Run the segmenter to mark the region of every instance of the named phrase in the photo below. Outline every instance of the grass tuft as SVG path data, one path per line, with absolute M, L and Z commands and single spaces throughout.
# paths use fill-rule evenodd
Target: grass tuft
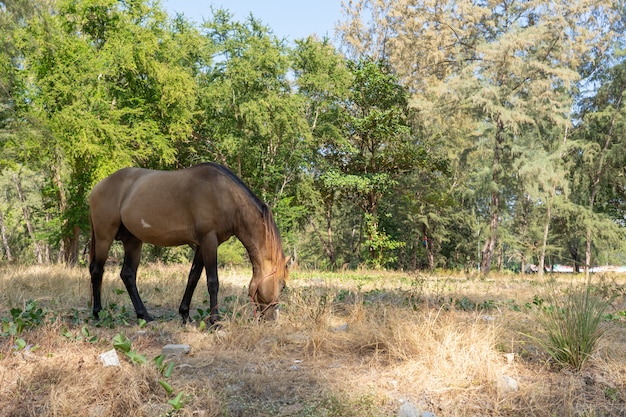
M 593 294 L 591 285 L 587 283 L 580 287 L 569 286 L 562 295 L 554 287 L 548 295 L 548 303 L 540 306 L 537 318 L 542 328 L 543 338 L 538 339 L 541 345 L 545 350 L 559 365 L 577 370 L 581 369 L 591 356 L 604 332 L 602 321 L 608 306 L 607 302 Z

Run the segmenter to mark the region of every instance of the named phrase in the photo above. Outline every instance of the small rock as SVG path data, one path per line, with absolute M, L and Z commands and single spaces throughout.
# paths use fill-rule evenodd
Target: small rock
M 348 325 L 349 324 L 345 323 L 344 324 L 337 326 L 331 329 L 332 332 L 342 332 L 347 331 L 348 327 Z
M 422 415 L 421 411 L 413 404 L 411 402 L 407 401 L 401 405 L 399 410 L 398 413 L 398 417 L 421 417 Z
M 303 409 L 304 409 L 304 405 L 300 404 L 301 403 L 297 403 L 295 404 L 291 404 L 283 406 L 280 410 L 280 414 L 277 415 L 281 416 L 293 416 L 300 415 Z
M 91 407 L 88 415 L 95 417 L 104 416 L 106 415 L 107 409 L 105 405 L 98 405 L 98 404 Z
M 169 344 L 162 347 L 162 354 L 167 355 L 184 354 L 188 354 L 190 351 L 190 345 L 184 344 Z
M 120 366 L 120 361 L 115 349 L 110 350 L 99 355 L 99 359 L 103 364 L 105 367 L 110 366 Z
M 514 362 L 515 354 L 516 353 L 508 353 L 505 355 L 508 364 L 512 364 Z
M 511 392 L 518 391 L 519 387 L 518 383 L 515 379 L 511 377 L 506 375 L 502 375 L 499 379 L 497 383 L 498 387 L 504 391 L 507 392 Z

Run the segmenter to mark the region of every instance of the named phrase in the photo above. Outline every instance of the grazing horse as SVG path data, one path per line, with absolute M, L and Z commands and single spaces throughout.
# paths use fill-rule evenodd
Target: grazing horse
M 193 245 L 196 249 L 186 288 L 179 310 L 184 322 L 189 319 L 190 302 L 204 267 L 206 271 L 210 305 L 210 323 L 215 324 L 219 319 L 217 299 L 219 287 L 217 264 L 217 247 L 233 235 L 242 242 L 249 255 L 253 269 L 248 295 L 264 317 L 274 319 L 277 313 L 278 298 L 288 276 L 287 259 L 284 255 L 280 235 L 269 209 L 235 174 L 225 167 L 214 163 L 206 163 L 177 171 L 163 171 L 134 168 L 122 169 L 99 182 L 93 189 L 89 199 L 91 228 L 90 263 L 93 303 L 93 314 L 97 319 L 101 310 L 101 291 L 104 266 L 113 239 L 122 241 L 125 254 L 121 276 L 138 317 L 148 321 L 152 320 L 139 295 L 136 284 L 136 274 L 140 259 L 143 242 L 161 246 Z

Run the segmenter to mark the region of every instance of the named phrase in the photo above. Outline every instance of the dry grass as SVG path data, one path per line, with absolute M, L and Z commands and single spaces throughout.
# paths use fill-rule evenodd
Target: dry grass
M 256 322 L 246 298 L 250 271 L 221 271 L 220 304 L 225 317 L 222 328 L 216 332 L 201 331 L 197 323 L 183 327 L 177 313 L 187 274 L 187 266 L 147 266 L 140 271 L 139 288 L 150 312 L 162 318 L 142 329 L 137 324 L 116 268 L 109 268 L 105 277 L 104 302 L 113 317 L 107 326 L 98 327 L 90 318 L 88 307 L 90 286 L 86 269 L 4 267 L 0 271 L 0 320 L 10 321 L 10 307 L 24 308 L 31 299 L 47 312 L 45 323 L 17 335 L 35 349 L 15 349 L 17 336 L 0 338 L 0 416 L 395 416 L 403 400 L 441 416 L 626 416 L 626 322 L 616 317 L 603 324 L 606 331 L 594 356 L 580 372 L 556 367 L 528 334 L 539 334 L 533 303 L 545 292 L 545 284 L 533 276 L 504 276 L 491 280 L 455 275 L 415 275 L 366 271 L 332 274 L 295 271 L 284 295 L 278 323 Z M 132 349 L 148 358 L 148 364 L 134 365 L 121 354 L 122 367 L 102 367 L 97 356 L 113 347 L 112 338 L 121 332 L 132 340 Z M 170 396 L 158 382 L 165 379 L 151 361 L 166 343 L 185 343 L 191 345 L 191 354 L 167 359 L 176 365 L 167 381 L 175 391 Z M 612 312 L 626 311 L 625 276 L 597 279 L 597 293 L 612 300 Z M 194 297 L 191 315 L 207 307 L 204 286 Z M 176 412 L 168 402 L 182 391 L 184 406 Z M 506 377 L 516 380 L 520 388 L 513 390 L 500 382 Z M 79 340 L 83 326 L 98 342 Z M 562 287 L 577 278 L 559 277 Z

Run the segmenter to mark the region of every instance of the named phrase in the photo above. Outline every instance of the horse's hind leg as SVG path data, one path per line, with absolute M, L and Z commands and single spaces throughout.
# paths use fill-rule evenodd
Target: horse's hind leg
M 179 312 L 182 317 L 183 323 L 184 325 L 188 320 L 191 300 L 196 287 L 200 278 L 204 264 L 201 251 L 199 247 L 196 247 L 194 258 L 188 278 L 186 289 L 179 308 Z
M 139 295 L 136 283 L 136 275 L 141 256 L 141 251 L 143 242 L 127 231 L 123 224 L 117 237 L 122 241 L 125 253 L 124 260 L 120 276 L 125 285 L 135 310 L 138 318 L 148 321 L 154 320 L 149 314 Z
M 92 292 L 92 311 L 95 318 L 99 320 L 99 314 L 102 309 L 101 302 L 101 291 L 105 261 L 106 262 L 109 250 L 113 239 L 97 239 L 92 235 L 91 251 L 90 255 L 92 259 L 90 263 L 89 268 L 91 278 Z

